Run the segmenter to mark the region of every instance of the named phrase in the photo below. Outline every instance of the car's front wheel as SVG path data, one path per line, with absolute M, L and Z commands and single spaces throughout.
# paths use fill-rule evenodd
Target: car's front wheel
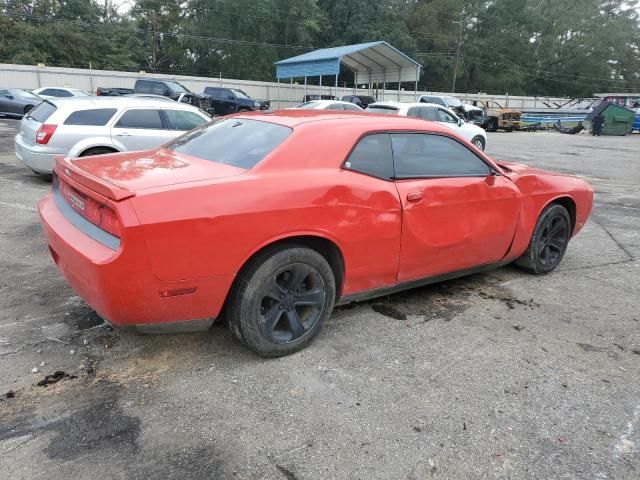
M 482 136 L 475 136 L 471 141 L 472 144 L 477 148 L 482 151 L 484 151 L 485 147 L 485 142 Z
M 553 203 L 545 208 L 539 217 L 528 247 L 524 254 L 516 261 L 517 265 L 535 274 L 545 274 L 554 270 L 560 263 L 566 251 L 571 234 L 571 220 L 567 209 L 561 205 Z
M 330 315 L 334 304 L 336 288 L 334 275 L 326 259 L 318 252 L 302 246 L 291 245 L 284 247 L 270 249 L 260 254 L 245 267 L 238 276 L 231 291 L 226 313 L 229 326 L 233 334 L 253 351 L 264 357 L 275 357 L 291 354 L 305 347 L 319 332 L 323 323 Z

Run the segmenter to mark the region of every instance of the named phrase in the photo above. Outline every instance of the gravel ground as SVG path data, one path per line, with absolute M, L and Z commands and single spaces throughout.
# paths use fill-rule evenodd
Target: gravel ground
M 503 478 L 518 479 L 640 479 L 640 313 L 638 308 L 640 241 L 640 135 L 618 138 L 548 133 L 490 133 L 488 152 L 494 157 L 572 173 L 590 180 L 597 192 L 593 217 L 571 245 L 560 269 L 546 277 L 534 277 L 510 267 L 338 309 L 310 348 L 289 357 L 272 360 L 258 358 L 234 341 L 224 325 L 215 325 L 208 333 L 165 336 L 145 336 L 111 330 L 66 286 L 50 260 L 34 206 L 51 185 L 16 162 L 11 145 L 17 122 L 0 119 L 0 467 L 12 479 L 112 478 L 117 479 L 447 479 Z M 38 387 L 37 383 L 58 370 L 67 375 L 55 384 Z

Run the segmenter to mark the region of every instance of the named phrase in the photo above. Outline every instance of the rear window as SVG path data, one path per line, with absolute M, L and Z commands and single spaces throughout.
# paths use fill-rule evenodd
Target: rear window
M 318 102 L 313 101 L 309 101 L 301 104 L 294 108 L 299 109 L 313 109 L 320 105 Z
M 102 126 L 104 126 L 113 116 L 116 113 L 117 109 L 91 109 L 74 112 L 64 121 L 65 125 Z
M 57 110 L 56 106 L 46 101 L 43 101 L 37 106 L 29 112 L 28 117 L 33 119 L 38 122 L 43 123 Z
M 395 107 L 379 106 L 370 106 L 365 110 L 368 112 L 374 113 L 391 114 L 397 114 L 399 109 Z
M 290 135 L 293 129 L 280 125 L 262 121 L 250 120 L 227 119 L 208 125 L 191 132 L 168 144 L 166 148 L 177 152 L 207 160 L 247 169 L 252 168 Z

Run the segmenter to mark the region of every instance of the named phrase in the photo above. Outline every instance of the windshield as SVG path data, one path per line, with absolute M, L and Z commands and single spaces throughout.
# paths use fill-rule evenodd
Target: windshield
M 250 97 L 244 92 L 240 90 L 232 89 L 231 89 L 234 93 L 237 98 L 248 99 L 252 98 Z
M 36 99 L 40 98 L 39 96 L 31 92 L 25 91 L 27 90 L 15 89 L 9 89 L 10 92 L 15 96 L 25 98 L 32 98 Z
M 170 89 L 175 92 L 180 93 L 187 93 L 191 91 L 179 83 L 177 82 L 168 81 L 166 82 L 165 82 Z
M 398 108 L 389 106 L 368 106 L 365 111 L 368 112 L 374 113 L 391 114 L 397 114 L 399 110 Z
M 449 107 L 457 107 L 462 106 L 462 103 L 458 98 L 454 97 L 446 96 L 448 97 L 444 97 L 444 99 L 446 103 Z
M 289 127 L 263 121 L 241 119 L 227 119 L 207 124 L 182 136 L 166 145 L 168 149 L 191 156 L 232 166 L 248 169 L 254 166 L 289 136 L 292 131 Z

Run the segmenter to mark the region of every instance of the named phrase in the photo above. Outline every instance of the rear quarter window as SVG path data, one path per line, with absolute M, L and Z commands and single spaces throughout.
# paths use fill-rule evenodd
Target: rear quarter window
M 381 134 L 371 134 L 364 137 L 358 142 L 347 159 L 344 164 L 345 169 L 362 173 L 382 179 L 388 180 L 394 178 L 393 158 L 389 134 L 383 133 Z
M 106 125 L 116 112 L 118 109 L 91 109 L 89 110 L 85 110 L 74 112 L 64 121 L 64 125 L 102 126 Z
M 253 167 L 287 138 L 292 132 L 291 128 L 268 122 L 253 120 L 225 119 L 199 128 L 166 145 L 168 149 L 191 156 L 211 161 L 248 169 Z
M 38 122 L 43 123 L 57 110 L 56 106 L 46 101 L 43 101 L 37 106 L 32 110 L 30 111 L 28 116 Z

